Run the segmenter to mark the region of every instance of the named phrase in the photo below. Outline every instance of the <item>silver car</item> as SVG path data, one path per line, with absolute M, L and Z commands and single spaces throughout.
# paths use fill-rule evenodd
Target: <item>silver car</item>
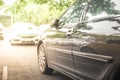
M 11 26 L 10 39 L 10 43 L 13 44 L 37 44 L 39 40 L 39 36 L 38 38 L 39 34 L 38 31 L 35 25 L 31 23 L 16 23 Z

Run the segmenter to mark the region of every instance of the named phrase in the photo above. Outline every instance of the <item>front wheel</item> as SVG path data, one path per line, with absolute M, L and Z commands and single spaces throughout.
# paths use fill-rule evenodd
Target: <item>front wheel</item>
M 53 71 L 53 69 L 49 68 L 48 65 L 47 61 L 46 56 L 45 50 L 43 44 L 39 44 L 37 49 L 38 57 L 38 64 L 40 72 L 44 74 L 51 74 Z

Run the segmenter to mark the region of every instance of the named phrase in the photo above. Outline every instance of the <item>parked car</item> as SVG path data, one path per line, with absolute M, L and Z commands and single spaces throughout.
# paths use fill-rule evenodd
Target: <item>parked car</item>
M 4 38 L 4 31 L 2 23 L 0 23 L 0 40 L 3 40 Z
M 55 70 L 56 70 L 76 80 L 120 80 L 120 7 L 119 0 L 77 0 L 72 6 L 68 8 L 64 14 L 58 19 L 57 19 L 51 24 L 51 28 L 46 31 L 41 35 L 39 43 L 37 48 L 38 62 L 40 72 L 44 74 L 50 74 Z
M 35 25 L 31 23 L 16 23 L 11 26 L 10 37 L 10 43 L 13 44 L 37 44 L 39 41 L 39 33 Z

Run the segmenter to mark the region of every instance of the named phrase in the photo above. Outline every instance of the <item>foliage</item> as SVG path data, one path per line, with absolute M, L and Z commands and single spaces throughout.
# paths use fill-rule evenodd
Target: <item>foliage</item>
M 17 0 L 11 7 L 7 9 L 7 12 L 11 12 L 12 13 L 14 17 L 14 21 L 17 22 L 31 22 L 37 25 L 44 24 L 46 24 L 50 22 L 54 19 L 58 18 L 63 12 L 63 11 L 67 10 L 65 9 L 69 7 L 67 6 L 69 6 L 76 0 Z M 93 7 L 95 8 L 91 8 L 90 12 L 94 15 L 95 15 L 102 12 L 102 11 L 106 11 L 107 13 L 114 14 L 119 12 L 113 8 L 115 8 L 115 3 L 112 2 L 112 0 L 95 0 L 92 2 L 96 4 L 97 5 L 93 5 L 89 7 Z M 86 2 L 89 0 L 80 0 L 80 2 Z M 98 7 L 98 5 L 103 5 L 100 7 Z
M 0 6 L 4 4 L 5 3 L 1 0 L 0 1 Z
M 52 21 L 50 20 L 52 20 L 59 17 L 59 15 L 61 15 L 64 10 L 70 5 L 74 2 L 74 0 L 70 1 L 72 0 L 66 1 L 68 0 L 55 0 L 57 1 L 53 0 L 48 1 L 50 0 L 17 0 L 11 7 L 7 9 L 7 12 L 11 12 L 14 16 L 14 21 L 17 22 L 32 22 L 37 25 L 43 24 L 47 24 L 48 23 Z

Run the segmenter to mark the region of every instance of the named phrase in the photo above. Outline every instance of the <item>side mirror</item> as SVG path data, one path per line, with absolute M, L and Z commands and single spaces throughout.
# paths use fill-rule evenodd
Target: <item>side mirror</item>
M 52 28 L 53 27 L 58 28 L 59 24 L 59 19 L 57 19 L 53 20 L 50 24 Z

